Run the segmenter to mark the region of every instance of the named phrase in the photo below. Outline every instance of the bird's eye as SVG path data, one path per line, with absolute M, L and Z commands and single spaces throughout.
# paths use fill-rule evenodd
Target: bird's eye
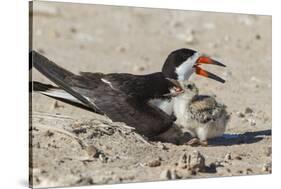
M 193 86 L 190 84 L 189 85 L 188 83 L 187 88 L 191 90 L 193 89 Z

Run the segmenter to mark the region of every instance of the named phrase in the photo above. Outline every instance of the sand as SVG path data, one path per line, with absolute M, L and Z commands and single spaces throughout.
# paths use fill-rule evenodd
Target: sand
M 225 85 L 196 75 L 191 78 L 196 84 L 202 94 L 216 95 L 218 101 L 227 105 L 227 109 L 232 115 L 224 136 L 210 141 L 210 145 L 206 147 L 201 146 L 195 147 L 164 142 L 150 141 L 134 132 L 134 130 L 122 123 L 113 123 L 108 118 L 82 110 L 39 94 L 32 94 L 32 127 L 30 128 L 32 141 L 30 148 L 32 153 L 30 168 L 33 176 L 31 180 L 34 187 L 61 186 L 117 183 L 226 176 L 262 174 L 271 174 L 272 81 L 271 32 L 272 24 L 270 16 L 265 16 L 170 10 L 101 6 L 74 4 L 37 2 L 34 7 L 33 38 L 33 48 L 65 68 L 75 73 L 83 71 L 111 73 L 112 72 L 126 72 L 136 74 L 144 74 L 160 71 L 164 61 L 170 52 L 179 48 L 189 48 L 198 50 L 226 64 L 226 69 L 214 66 L 203 66 L 207 70 L 217 74 L 226 79 Z M 34 80 L 48 83 L 52 83 L 35 70 L 32 74 Z M 191 162 L 186 161 L 186 156 Z

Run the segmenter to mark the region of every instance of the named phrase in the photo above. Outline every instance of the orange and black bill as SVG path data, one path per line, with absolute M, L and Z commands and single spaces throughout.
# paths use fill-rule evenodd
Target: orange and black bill
M 198 75 L 213 79 L 219 82 L 224 83 L 225 83 L 225 80 L 214 74 L 202 69 L 203 68 L 197 67 L 196 68 L 196 74 L 198 74 Z
M 195 67 L 196 73 L 197 74 L 201 76 L 202 76 L 213 79 L 219 82 L 224 83 L 225 83 L 225 80 L 214 74 L 202 69 L 202 68 L 199 67 L 200 64 L 211 64 L 220 66 L 225 67 L 226 67 L 225 65 L 208 57 L 203 56 L 199 58 L 198 59 L 194 67 Z
M 205 56 L 201 56 L 201 58 L 200 56 L 196 62 L 198 65 L 203 64 L 211 64 L 219 66 L 225 67 L 227 66 L 217 61 Z

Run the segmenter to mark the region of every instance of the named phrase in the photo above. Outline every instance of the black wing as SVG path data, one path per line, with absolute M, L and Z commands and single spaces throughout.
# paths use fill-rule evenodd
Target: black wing
M 35 51 L 32 51 L 33 63 L 36 69 L 38 70 L 62 89 L 76 98 L 84 104 L 84 105 L 99 111 L 107 115 L 112 121 L 124 122 L 128 125 L 134 127 L 136 131 L 148 137 L 153 137 L 169 129 L 173 123 L 173 119 L 159 109 L 149 105 L 145 102 L 141 102 L 135 98 L 130 97 L 121 91 L 117 90 L 113 90 L 110 86 L 102 81 L 103 74 L 99 73 L 94 74 L 94 78 L 92 74 L 91 77 L 86 77 L 82 75 L 76 75 L 60 67 Z
M 169 88 L 173 83 L 166 79 L 162 72 L 156 72 L 151 74 L 143 75 L 136 75 L 125 73 L 114 73 L 106 74 L 96 73 L 84 72 L 80 72 L 81 76 L 88 78 L 91 80 L 95 80 L 97 78 L 102 79 L 106 83 L 110 85 L 114 90 L 118 90 L 124 93 L 128 96 L 135 98 L 137 98 L 141 101 L 146 101 L 150 99 L 157 98 L 164 98 L 164 96 L 170 93 Z

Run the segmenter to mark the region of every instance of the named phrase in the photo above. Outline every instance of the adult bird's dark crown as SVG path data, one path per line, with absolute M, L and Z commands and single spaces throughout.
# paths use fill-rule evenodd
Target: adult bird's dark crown
M 198 75 L 210 78 L 223 83 L 225 82 L 225 80 L 216 75 L 205 70 L 199 67 L 202 64 L 211 64 L 220 66 L 225 67 L 225 65 L 202 54 L 194 50 L 185 48 L 184 48 L 173 51 L 169 54 L 162 68 L 162 72 L 166 77 L 178 80 L 188 80 L 191 75 L 195 72 Z

